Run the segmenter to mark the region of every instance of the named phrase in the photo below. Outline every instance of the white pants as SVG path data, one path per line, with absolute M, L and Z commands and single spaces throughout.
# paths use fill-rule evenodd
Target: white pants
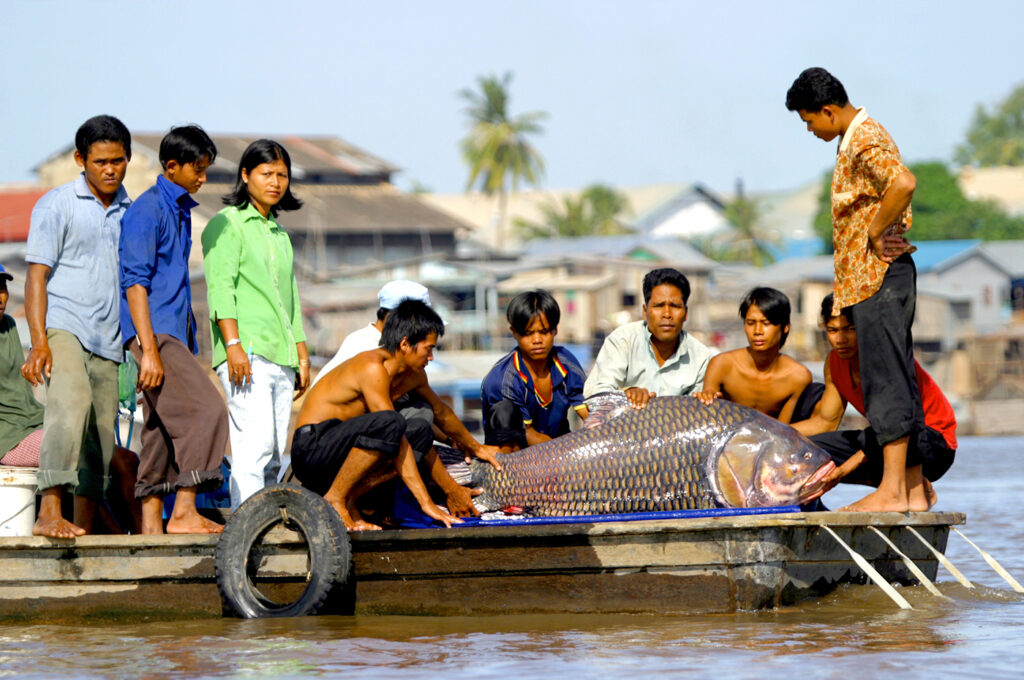
M 267 486 L 277 483 L 281 465 L 281 458 L 286 447 L 293 401 L 295 373 L 294 369 L 275 364 L 255 354 L 251 359 L 252 381 L 241 387 L 230 383 L 227 361 L 222 363 L 215 369 L 226 394 L 230 421 L 231 463 L 230 489 L 231 507 L 234 511 L 247 498 Z

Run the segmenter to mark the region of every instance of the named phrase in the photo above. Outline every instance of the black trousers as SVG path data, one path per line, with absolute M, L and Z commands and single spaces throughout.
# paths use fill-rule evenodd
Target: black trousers
M 849 308 L 857 333 L 862 392 L 867 418 L 881 446 L 906 436 L 915 437 L 925 429 L 921 398 L 915 375 L 912 330 L 916 301 L 916 269 L 910 254 L 905 254 L 890 265 L 879 291 L 867 299 Z
M 848 430 L 824 433 L 810 437 L 812 441 L 826 451 L 838 467 L 859 451 L 864 451 L 867 457 L 866 461 L 841 481 L 845 483 L 863 484 L 877 487 L 881 481 L 884 467 L 883 448 L 871 427 L 861 430 Z M 933 482 L 942 477 L 954 461 L 956 451 L 949 448 L 941 434 L 932 428 L 926 427 L 917 437 L 911 439 L 908 445 L 907 466 L 921 464 L 924 477 Z

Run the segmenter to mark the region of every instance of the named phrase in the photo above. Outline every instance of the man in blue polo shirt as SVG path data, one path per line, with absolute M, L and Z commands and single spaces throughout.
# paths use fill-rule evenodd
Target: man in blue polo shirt
M 118 401 L 118 365 L 123 359 L 119 328 L 117 247 L 122 216 L 131 202 L 122 184 L 131 155 L 131 137 L 123 122 L 105 114 L 88 119 L 76 132 L 74 158 L 84 172 L 76 179 L 45 194 L 34 207 L 26 250 L 27 272 L 24 303 L 33 346 L 20 372 L 33 385 L 46 384 L 47 406 L 44 417 L 38 483 L 42 498 L 33 534 L 57 538 L 72 538 L 90 531 L 95 508 L 109 482 L 109 466 L 114 450 L 114 430 Z M 64 488 L 75 491 L 75 524 L 64 519 L 60 513 Z
M 585 373 L 574 356 L 565 348 L 553 345 L 560 317 L 560 307 L 547 291 L 537 290 L 519 294 L 511 300 L 506 315 L 518 347 L 497 362 L 483 381 L 481 394 L 486 444 L 500 447 L 506 453 L 545 441 L 569 432 L 568 411 L 572 407 L 584 419 L 588 414 L 583 399 Z
M 199 190 L 217 153 L 214 143 L 201 128 L 193 125 L 172 128 L 161 142 L 159 156 L 163 171 L 156 184 L 141 195 L 124 217 L 120 242 L 121 288 L 121 328 L 125 345 L 139 364 L 139 387 L 143 393 L 144 422 L 136 495 L 142 501 L 142 534 L 163 534 L 163 496 L 176 492 L 175 504 L 166 525 L 166 533 L 219 533 L 223 526 L 201 516 L 195 508 L 195 494 L 222 486 L 220 467 L 228 441 L 228 416 L 225 401 L 196 358 L 196 323 L 192 309 L 188 262 L 191 245 L 191 209 L 198 204 L 189 196 Z

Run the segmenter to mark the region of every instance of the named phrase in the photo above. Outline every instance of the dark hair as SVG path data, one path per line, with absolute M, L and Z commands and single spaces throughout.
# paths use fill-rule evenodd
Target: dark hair
M 383 307 L 378 307 L 376 314 L 377 321 L 383 321 L 391 310 Z
M 109 115 L 99 115 L 86 120 L 78 129 L 75 136 L 75 148 L 84 160 L 92 144 L 99 142 L 108 142 L 121 143 L 129 160 L 131 156 L 131 138 L 130 133 L 126 126 L 117 118 Z
M 193 164 L 208 156 L 211 165 L 217 157 L 217 149 L 213 141 L 203 129 L 195 124 L 186 126 L 174 127 L 162 138 L 159 150 L 159 159 L 162 167 L 166 170 L 167 165 L 172 159 L 182 165 Z
M 686 276 L 677 270 L 672 268 L 661 268 L 650 271 L 646 274 L 643 280 L 642 286 L 644 299 L 645 304 L 649 303 L 650 297 L 654 288 L 660 285 L 668 284 L 676 287 L 682 292 L 683 302 L 686 306 L 690 293 L 690 285 Z
M 397 352 L 403 339 L 407 339 L 410 345 L 415 345 L 427 338 L 430 333 L 435 333 L 439 339 L 444 333 L 444 326 L 443 322 L 437 313 L 421 300 L 405 300 L 388 314 L 381 334 L 380 347 L 392 353 Z
M 832 312 L 833 307 L 834 297 L 832 293 L 829 293 L 822 301 L 820 313 L 821 313 L 821 320 L 823 324 L 827 324 L 829 320 L 835 316 Z M 852 324 L 854 323 L 850 311 L 850 307 L 840 309 L 840 315 L 844 317 L 848 322 Z
M 266 139 L 260 139 L 251 143 L 245 150 L 239 162 L 236 180 L 236 185 L 233 191 L 221 197 L 224 204 L 241 208 L 248 204 L 250 200 L 247 184 L 242 180 L 242 172 L 250 173 L 258 166 L 264 163 L 270 163 L 280 160 L 284 162 L 291 180 L 291 162 L 289 154 L 283 146 L 274 140 Z M 302 206 L 302 202 L 291 193 L 291 181 L 289 182 L 289 186 L 278 203 L 270 208 L 270 214 L 275 217 L 279 211 L 288 211 L 297 210 Z
M 509 302 L 506 313 L 507 318 L 514 332 L 520 335 L 526 335 L 529 324 L 542 313 L 545 317 L 551 330 L 556 330 L 560 320 L 560 308 L 557 302 L 547 291 L 539 289 L 518 294 Z
M 756 305 L 761 312 L 769 322 L 783 329 L 780 344 L 780 348 L 785 344 L 788 332 L 785 327 L 790 325 L 791 315 L 791 305 L 787 296 L 779 290 L 768 287 L 756 287 L 748 292 L 742 301 L 739 308 L 739 317 L 745 321 L 746 314 L 750 307 Z
M 786 96 L 786 108 L 791 111 L 798 111 L 819 112 L 827 105 L 844 106 L 850 102 L 845 89 L 839 80 L 823 68 L 813 67 L 805 70 L 800 74 L 789 89 Z

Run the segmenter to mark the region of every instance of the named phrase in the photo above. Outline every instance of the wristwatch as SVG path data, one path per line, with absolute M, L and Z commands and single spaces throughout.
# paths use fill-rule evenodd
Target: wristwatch
M 226 342 L 226 347 L 231 347 L 235 345 L 240 344 L 241 342 L 240 338 L 234 338 Z

